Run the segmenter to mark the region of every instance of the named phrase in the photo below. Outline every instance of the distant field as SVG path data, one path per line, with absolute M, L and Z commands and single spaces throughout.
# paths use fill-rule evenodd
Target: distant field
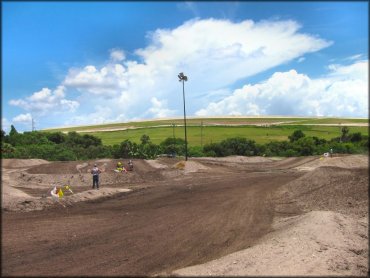
M 341 135 L 340 127 L 332 126 L 314 126 L 292 125 L 282 125 L 278 126 L 263 127 L 255 126 L 203 126 L 203 129 L 199 126 L 188 126 L 187 130 L 187 134 L 189 145 L 198 146 L 213 142 L 220 142 L 226 138 L 235 137 L 245 137 L 254 140 L 258 143 L 266 143 L 270 141 L 275 141 L 287 140 L 294 130 L 299 129 L 303 131 L 308 136 L 316 136 L 320 138 L 329 139 Z M 177 137 L 184 138 L 184 126 L 177 126 L 175 127 L 159 127 L 136 129 L 130 129 L 118 131 L 110 131 L 87 133 L 101 138 L 104 144 L 109 145 L 118 144 L 127 139 L 131 141 L 139 143 L 141 135 L 145 134 L 149 136 L 152 142 L 158 144 L 168 137 L 173 137 L 173 133 Z M 359 132 L 368 135 L 368 127 L 350 127 L 350 133 Z
M 320 138 L 329 139 L 340 135 L 340 126 L 349 126 L 350 133 L 357 132 L 368 135 L 368 127 L 363 125 L 368 124 L 368 119 L 319 118 L 287 117 L 232 117 L 218 118 L 191 118 L 187 119 L 187 132 L 189 145 L 198 146 L 213 142 L 220 142 L 226 138 L 235 137 L 244 137 L 254 140 L 258 143 L 264 143 L 276 140 L 287 140 L 294 130 L 300 129 L 308 136 L 316 136 Z M 127 139 L 131 141 L 139 143 L 141 135 L 145 134 L 149 136 L 152 142 L 158 144 L 168 137 L 177 137 L 184 138 L 183 118 L 172 119 L 156 120 L 88 126 L 50 129 L 44 131 L 60 131 L 64 132 L 75 131 L 82 133 L 86 133 L 102 138 L 103 144 L 108 145 L 118 144 Z

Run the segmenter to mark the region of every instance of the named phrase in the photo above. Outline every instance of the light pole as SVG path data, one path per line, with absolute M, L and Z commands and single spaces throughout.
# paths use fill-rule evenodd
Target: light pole
M 185 76 L 182 72 L 178 74 L 179 82 L 183 81 L 182 82 L 183 86 L 183 94 L 184 112 L 184 117 L 185 135 L 185 160 L 187 161 L 188 156 L 187 151 L 187 135 L 186 118 L 185 101 L 184 83 L 184 82 L 188 80 L 187 76 Z
M 203 121 L 201 121 L 201 148 L 203 145 Z
M 175 143 L 176 145 L 175 136 L 175 123 L 172 123 L 173 131 L 173 156 L 176 152 L 175 151 Z

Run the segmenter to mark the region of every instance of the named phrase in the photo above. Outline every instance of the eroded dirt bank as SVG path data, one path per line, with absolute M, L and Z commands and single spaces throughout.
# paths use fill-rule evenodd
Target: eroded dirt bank
M 3 275 L 92 275 L 209 275 L 209 264 L 183 269 L 188 266 L 203 264 L 216 259 L 220 268 L 213 267 L 212 275 L 286 275 L 278 268 L 289 269 L 291 275 L 322 275 L 362 275 L 367 273 L 367 255 L 368 237 L 364 231 L 367 227 L 368 187 L 367 161 L 362 155 L 323 161 L 317 157 L 276 160 L 262 158 L 251 160 L 238 157 L 219 161 L 215 159 L 192 159 L 180 169 L 176 160 L 162 159 L 154 161 L 135 161 L 135 171 L 121 176 L 112 171 L 116 161 L 108 160 L 97 161 L 107 169 L 102 175 L 102 188 L 106 193 L 91 192 L 88 169 L 96 161 L 24 165 L 18 166 L 16 161 L 3 163 L 7 186 L 15 190 L 3 195 L 3 199 L 10 199 L 20 192 L 13 204 L 3 211 L 2 239 Z M 67 182 L 75 184 L 74 188 L 79 195 L 66 198 L 65 208 L 55 203 L 44 204 L 51 182 L 57 180 L 61 185 Z M 307 264 L 313 254 L 320 258 L 321 268 L 314 268 L 315 264 Z M 324 235 L 330 232 L 338 234 L 336 238 L 328 240 Z M 297 252 L 293 247 L 298 246 L 313 253 Z M 257 261 L 272 262 L 266 268 L 261 267 Z M 338 264 L 346 253 L 347 264 Z M 37 205 L 21 204 L 25 200 L 30 200 Z M 234 256 L 231 266 L 227 256 Z M 306 267 L 311 267 L 311 272 L 302 272 Z M 334 163 L 345 163 L 338 168 Z M 351 243 L 354 247 L 351 252 L 348 247 Z M 92 194 L 97 198 L 85 197 Z M 131 192 L 117 192 L 126 189 Z M 349 260 L 348 252 L 353 255 Z M 347 250 L 339 254 L 338 250 Z M 245 257 L 241 252 L 247 252 Z

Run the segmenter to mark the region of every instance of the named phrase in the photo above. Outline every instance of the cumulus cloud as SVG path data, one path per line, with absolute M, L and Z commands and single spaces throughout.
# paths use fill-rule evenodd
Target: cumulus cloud
M 110 58 L 114 61 L 115 61 L 119 62 L 124 60 L 125 58 L 125 54 L 123 50 L 119 49 L 111 49 L 110 52 Z
M 319 116 L 366 117 L 368 113 L 368 61 L 359 61 L 349 65 L 329 65 L 330 72 L 323 77 L 314 79 L 304 74 L 297 73 L 295 70 L 274 73 L 269 79 L 257 84 L 250 84 L 246 85 L 242 88 L 235 90 L 231 96 L 225 98 L 220 101 L 211 103 L 206 107 L 196 112 L 197 116 L 220 115 L 294 115 Z
M 113 116 L 112 115 L 112 111 L 110 107 L 106 106 L 95 106 L 95 111 L 90 113 L 82 114 L 75 116 L 70 117 L 66 120 L 65 124 L 68 125 L 90 125 L 101 124 L 107 122 L 113 122 L 116 120 L 109 117 Z
M 226 92 L 228 87 L 239 79 L 248 77 L 278 65 L 298 58 L 307 53 L 314 52 L 329 46 L 331 42 L 320 38 L 299 32 L 300 26 L 296 21 L 264 21 L 256 22 L 249 20 L 234 22 L 228 20 L 206 19 L 201 20 L 196 19 L 187 22 L 173 29 L 158 29 L 148 34 L 149 43 L 145 48 L 137 49 L 134 53 L 140 58 L 136 61 L 126 59 L 123 51 L 117 49 L 111 50 L 109 62 L 103 66 L 89 65 L 82 68 L 76 68 L 70 69 L 62 84 L 69 89 L 75 89 L 88 100 L 85 104 L 91 107 L 102 105 L 109 106 L 111 110 L 110 119 L 128 119 L 177 114 L 181 114 L 181 87 L 177 80 L 177 74 L 182 71 L 189 76 L 189 80 L 186 84 L 186 98 L 193 104 L 187 108 L 189 115 L 208 104 L 209 98 L 217 92 Z
M 305 54 L 317 51 L 329 46 L 332 42 L 300 31 L 301 26 L 295 21 L 266 20 L 257 22 L 251 20 L 237 21 L 210 19 L 194 19 L 172 29 L 158 29 L 148 34 L 148 43 L 145 47 L 134 50 L 137 60 L 126 58 L 124 50 L 116 48 L 109 50 L 110 58 L 103 66 L 91 64 L 82 67 L 69 69 L 61 85 L 53 91 L 45 88 L 24 99 L 11 100 L 10 104 L 32 112 L 45 113 L 49 111 L 72 111 L 66 124 L 90 124 L 156 117 L 164 117 L 182 115 L 182 87 L 177 78 L 178 72 L 184 72 L 190 79 L 185 85 L 187 105 L 187 114 L 191 115 L 198 111 L 198 114 L 221 113 L 240 115 L 248 113 L 261 114 L 274 110 L 270 107 L 279 107 L 271 102 L 268 107 L 257 101 L 246 104 L 244 108 L 240 109 L 241 104 L 233 101 L 237 94 L 243 99 L 246 87 L 232 93 L 230 88 L 235 82 L 287 62 L 302 58 Z M 270 82 L 277 82 L 281 88 L 281 108 L 291 104 L 283 97 L 285 90 L 289 91 L 288 85 L 280 84 L 284 78 L 288 82 L 292 81 L 298 89 L 302 86 L 299 82 L 301 75 L 293 72 L 276 74 Z M 262 83 L 247 86 L 256 96 L 252 99 L 261 99 L 257 96 L 264 90 Z M 335 74 L 343 75 L 345 70 L 338 65 L 333 65 L 331 80 L 336 78 Z M 265 103 L 271 99 L 278 102 L 279 98 L 269 96 Z M 216 96 L 219 101 L 209 104 Z M 68 92 L 71 99 L 67 99 L 66 92 Z
M 59 86 L 53 91 L 48 88 L 43 88 L 41 91 L 33 93 L 32 95 L 24 99 L 20 99 L 10 100 L 8 104 L 22 108 L 25 110 L 37 113 L 37 114 L 42 115 L 48 112 L 53 111 L 74 111 L 79 105 L 78 101 L 73 100 L 69 100 L 65 98 L 65 86 Z
M 32 119 L 32 117 L 30 113 L 26 113 L 28 114 L 21 114 L 13 118 L 12 120 L 14 123 L 29 124 L 31 123 Z
M 2 120 L 2 130 L 5 130 L 3 131 L 8 132 L 10 129 L 10 125 L 11 125 L 8 119 L 4 117 L 5 118 L 0 119 Z
M 112 97 L 118 95 L 119 91 L 127 86 L 126 69 L 120 64 L 110 63 L 98 70 L 95 66 L 91 65 L 87 66 L 82 69 L 70 69 L 68 74 L 65 79 L 63 83 L 64 86 L 75 88 L 80 91 L 84 92 L 88 92 L 96 95 L 100 95 L 106 97 Z
M 165 100 L 160 101 L 155 97 L 154 96 L 151 100 L 152 107 L 149 109 L 147 115 L 151 118 L 163 118 L 171 116 L 173 116 L 175 112 L 174 110 L 171 110 L 167 108 L 167 101 Z

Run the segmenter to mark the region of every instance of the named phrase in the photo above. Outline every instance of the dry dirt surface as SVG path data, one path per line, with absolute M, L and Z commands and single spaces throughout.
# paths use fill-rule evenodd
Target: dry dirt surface
M 207 158 L 190 159 L 186 162 L 169 158 L 162 158 L 150 161 L 134 160 L 134 171 L 126 173 L 117 173 L 113 171 L 118 160 L 107 159 L 75 162 L 50 162 L 39 160 L 2 160 L 2 276 L 157 276 L 188 276 L 309 275 L 346 275 L 366 276 L 368 272 L 368 156 L 342 156 L 332 158 L 310 157 L 278 159 L 249 157 Z M 58 202 L 50 198 L 50 190 L 55 186 L 61 186 L 69 184 L 75 193 L 67 194 Z M 100 190 L 91 189 L 91 176 L 89 171 L 95 162 L 102 169 Z

